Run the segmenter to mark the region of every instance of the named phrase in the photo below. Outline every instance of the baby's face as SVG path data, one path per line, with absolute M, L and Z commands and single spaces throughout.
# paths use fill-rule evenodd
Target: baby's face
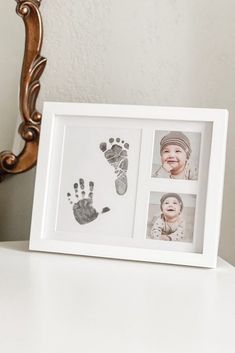
M 172 172 L 175 174 L 179 173 L 184 170 L 187 160 L 187 155 L 184 149 L 181 147 L 177 145 L 168 145 L 162 150 L 161 155 L 161 160 L 162 164 L 165 168 L 166 169 Z
M 165 217 L 166 216 L 168 218 L 174 218 L 178 216 L 181 212 L 181 205 L 178 200 L 177 198 L 173 197 L 167 197 L 162 204 L 162 211 Z

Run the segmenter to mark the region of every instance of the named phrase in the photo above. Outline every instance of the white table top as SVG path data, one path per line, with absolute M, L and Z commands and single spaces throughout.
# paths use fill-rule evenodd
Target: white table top
M 7 353 L 141 353 L 235 353 L 234 331 L 235 323 L 235 269 L 220 258 L 216 270 L 105 259 L 44 253 L 28 252 L 28 242 L 6 242 L 0 244 L 0 352 Z

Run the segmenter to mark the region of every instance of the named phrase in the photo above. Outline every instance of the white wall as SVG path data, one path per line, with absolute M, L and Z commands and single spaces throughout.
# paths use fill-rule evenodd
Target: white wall
M 230 115 L 223 215 L 220 251 L 221 255 L 235 264 L 235 237 L 233 226 L 235 187 L 234 180 L 235 164 L 233 160 L 235 149 L 235 124 L 234 120 L 235 108 L 235 23 L 234 19 L 235 5 L 234 0 L 118 0 L 65 0 L 43 1 L 41 8 L 44 17 L 45 39 L 42 54 L 48 58 L 48 65 L 41 81 L 42 87 L 39 105 L 40 109 L 44 100 L 161 105 L 224 108 L 229 109 Z M 5 204 L 0 206 L 0 212 L 11 213 L 8 217 L 0 217 L 1 239 L 12 239 L 28 237 L 33 185 L 33 171 L 3 183 L 0 190 Z M 0 136 L 1 140 L 6 135 L 1 126 Z M 9 95 L 7 107 L 12 106 L 12 99 Z M 12 134 L 3 142 L 10 143 Z M 7 69 L 3 75 L 8 80 Z M 21 194 L 16 189 L 20 184 Z M 5 43 L 6 47 L 13 43 Z

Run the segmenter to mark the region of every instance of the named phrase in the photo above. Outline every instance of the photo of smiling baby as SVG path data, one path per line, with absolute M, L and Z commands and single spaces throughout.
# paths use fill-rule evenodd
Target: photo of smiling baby
M 182 196 L 177 193 L 163 193 L 151 192 L 150 199 L 148 219 L 147 238 L 151 239 L 167 241 L 188 242 L 192 242 L 193 238 L 193 231 L 195 207 L 195 195 L 186 195 Z
M 152 177 L 191 180 L 198 180 L 198 175 L 199 156 L 200 148 L 200 133 L 184 133 L 180 131 L 156 131 L 155 136 L 152 170 Z
M 156 218 L 151 229 L 151 238 L 156 239 L 170 241 L 181 241 L 184 239 L 185 227 L 185 222 L 182 216 L 183 202 L 179 194 L 173 193 L 167 193 L 162 196 L 160 200 L 160 204 L 161 214 L 160 216 Z

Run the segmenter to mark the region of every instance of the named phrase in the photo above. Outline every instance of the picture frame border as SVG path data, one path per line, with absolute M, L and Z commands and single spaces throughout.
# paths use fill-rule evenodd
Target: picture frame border
M 228 111 L 224 109 L 190 108 L 176 107 L 163 107 L 136 105 L 122 105 L 83 103 L 45 102 L 43 112 L 43 119 L 40 143 L 35 188 L 29 250 L 42 251 L 109 258 L 183 265 L 206 267 L 212 268 L 216 267 L 219 240 L 223 193 L 228 117 Z M 54 125 L 57 116 L 75 117 L 79 116 L 92 117 L 107 117 L 118 118 L 166 120 L 194 122 L 207 122 L 213 124 L 212 133 L 207 192 L 205 214 L 205 221 L 202 253 L 192 253 L 140 248 L 134 248 L 101 244 L 93 244 L 46 239 L 44 235 L 46 202 L 48 195 L 48 188 L 49 168 L 53 146 Z M 213 216 L 211 211 L 213 207 Z

